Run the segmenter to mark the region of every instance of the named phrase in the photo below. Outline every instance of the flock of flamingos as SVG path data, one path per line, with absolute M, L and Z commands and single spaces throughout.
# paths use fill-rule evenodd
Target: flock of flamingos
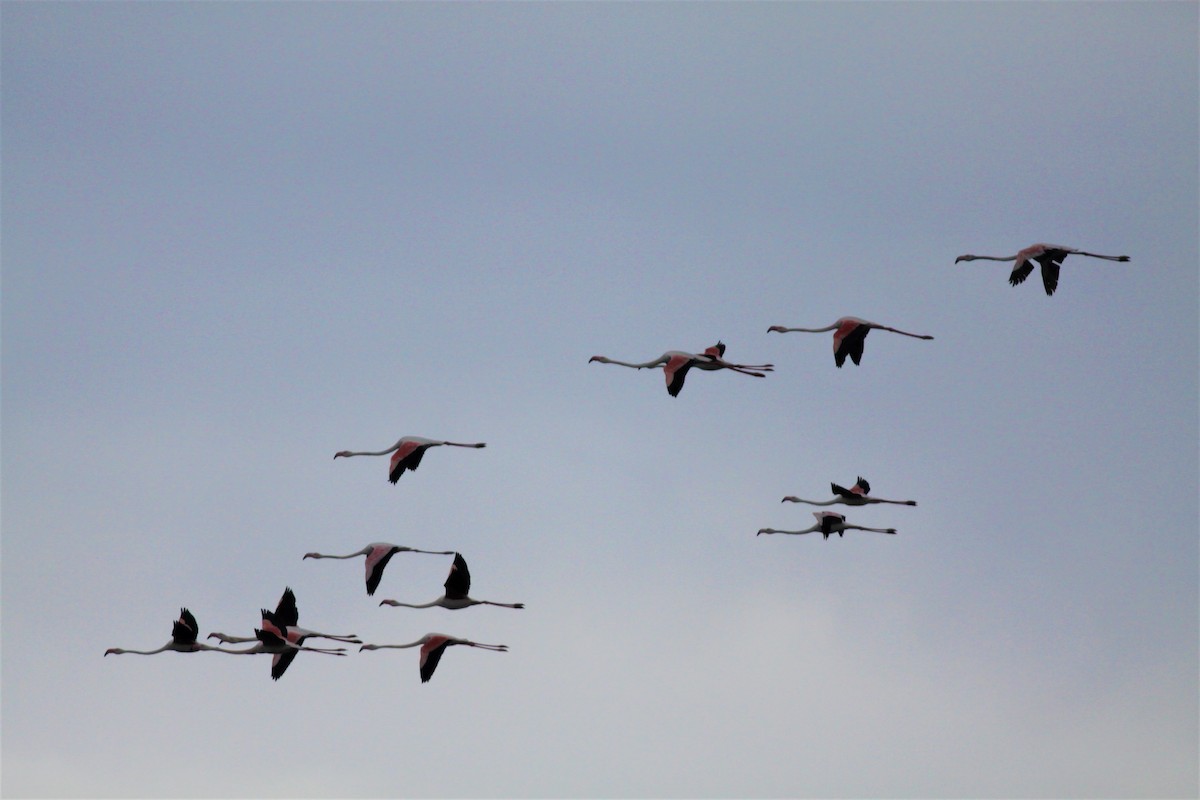
M 224 644 L 253 643 L 248 649 L 228 649 L 198 641 L 198 621 L 187 608 L 182 608 L 173 628 L 171 641 L 153 651 L 110 648 L 104 654 L 154 654 L 166 651 L 189 653 L 207 651 L 235 654 L 272 654 L 271 678 L 278 681 L 301 650 L 344 657 L 346 647 L 315 647 L 304 644 L 311 638 L 360 645 L 360 651 L 419 647 L 419 672 L 422 683 L 429 681 L 447 647 L 458 645 L 500 652 L 507 652 L 507 646 L 480 643 L 440 633 L 429 633 L 414 642 L 403 644 L 364 644 L 354 635 L 327 634 L 299 627 L 299 614 L 294 593 L 287 587 L 274 610 L 261 609 L 261 622 L 251 636 L 233 636 L 215 631 L 207 636 Z M 453 551 L 431 551 L 385 543 L 371 543 L 358 551 L 343 555 L 309 552 L 303 559 L 351 559 L 364 556 L 366 593 L 374 596 L 389 560 L 399 552 L 454 556 L 442 595 L 427 603 L 413 604 L 385 598 L 379 605 L 414 608 L 442 607 L 453 611 L 481 604 L 520 609 L 524 604 L 479 600 L 469 596 L 471 579 L 467 563 L 461 554 Z M 724 361 L 725 345 L 720 342 L 700 353 L 669 351 L 652 360 L 635 364 L 596 355 L 589 361 L 641 369 L 662 367 L 668 394 L 678 396 L 690 369 L 710 371 L 723 369 L 760 378 L 773 369 L 773 365 L 743 365 Z M 1062 261 L 1071 254 L 1128 263 L 1129 256 L 1108 256 L 1056 245 L 1036 244 L 1005 257 L 966 254 L 958 257 L 956 263 L 975 260 L 1014 261 L 1009 283 L 1016 287 L 1032 274 L 1035 263 L 1040 265 L 1046 295 L 1052 295 L 1057 287 Z M 933 338 L 853 317 L 843 317 L 823 328 L 791 328 L 772 325 L 767 332 L 833 332 L 833 350 L 836 367 L 841 368 L 848 356 L 856 366 L 861 362 L 866 335 L 874 328 L 926 340 Z M 461 443 L 406 435 L 386 450 L 371 452 L 339 451 L 333 458 L 390 455 L 389 479 L 394 485 L 406 471 L 417 469 L 427 450 L 438 445 L 482 449 L 487 443 Z M 833 498 L 825 500 L 807 500 L 788 495 L 781 502 L 807 503 L 815 506 L 889 504 L 916 506 L 916 501 L 881 499 L 870 494 L 870 484 L 861 475 L 850 489 L 831 483 Z M 852 530 L 896 534 L 895 528 L 870 528 L 847 523 L 845 515 L 830 511 L 815 511 L 816 524 L 802 530 L 759 529 L 758 534 L 806 534 L 820 531 L 824 539 Z

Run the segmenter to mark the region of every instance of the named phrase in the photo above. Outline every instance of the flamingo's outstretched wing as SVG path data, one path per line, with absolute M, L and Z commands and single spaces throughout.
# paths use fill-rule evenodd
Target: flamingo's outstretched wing
M 467 597 L 470 589 L 471 578 L 466 560 L 457 552 L 447 578 L 444 583 L 445 595 L 447 599 L 463 599 Z
M 663 368 L 669 395 L 673 397 L 677 397 L 683 387 L 685 378 L 693 363 L 691 359 L 677 355 L 668 359 Z
M 422 683 L 429 681 L 446 649 L 451 643 L 450 638 L 438 636 L 432 639 L 421 648 L 419 668 Z
M 1031 261 L 1024 257 L 1018 257 L 1009 278 L 1010 285 L 1016 286 L 1025 281 L 1028 276 L 1033 272 L 1034 265 Z
M 274 612 L 273 621 L 278 625 L 284 628 L 298 625 L 298 609 L 294 592 L 289 587 L 285 587 L 285 590 L 280 599 Z
M 1041 274 L 1047 295 L 1052 295 L 1056 289 L 1059 279 L 1061 264 L 1068 253 L 1064 250 L 1048 250 L 1036 259 L 1041 266 Z
M 183 645 L 196 643 L 198 634 L 198 625 L 192 613 L 186 608 L 181 608 L 179 619 L 173 625 L 172 638 L 175 643 Z

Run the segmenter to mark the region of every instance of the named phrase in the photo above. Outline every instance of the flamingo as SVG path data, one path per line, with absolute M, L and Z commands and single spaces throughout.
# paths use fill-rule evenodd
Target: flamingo
M 821 332 L 834 331 L 833 347 L 836 366 L 841 368 L 848 354 L 855 365 L 859 364 L 862 356 L 865 339 L 871 329 L 881 329 L 920 339 L 931 340 L 933 336 L 916 334 L 854 317 L 842 317 L 829 326 L 815 329 L 803 328 L 790 328 L 777 325 L 769 327 L 767 332 Z
M 807 500 L 793 496 L 785 496 L 781 502 L 805 503 L 812 505 L 825 506 L 837 504 L 856 506 L 871 504 L 885 503 L 917 506 L 916 502 L 911 500 L 905 501 L 891 500 L 869 496 L 870 485 L 863 477 L 859 476 L 855 485 L 849 489 L 844 488 L 835 483 L 831 483 L 832 492 L 837 496 L 830 500 L 824 501 L 817 501 Z
M 394 554 L 402 552 L 409 552 L 431 554 L 454 555 L 454 551 L 429 551 L 381 542 L 375 542 L 367 545 L 359 551 L 344 555 L 325 554 L 314 552 L 305 553 L 302 560 L 310 558 L 319 559 L 348 559 L 366 555 L 365 568 L 366 591 L 369 596 L 373 595 L 379 584 L 385 567 Z
M 389 645 L 365 644 L 360 647 L 360 651 L 372 651 L 382 649 L 400 649 L 420 646 L 419 669 L 422 683 L 429 682 L 445 650 L 450 646 L 463 645 L 500 652 L 507 652 L 507 646 L 484 644 L 439 633 L 429 633 L 412 643 Z
M 293 591 L 287 586 L 274 612 L 262 608 L 262 629 L 270 632 L 295 645 L 303 644 L 308 638 L 322 638 L 354 644 L 362 644 L 355 634 L 345 635 L 332 635 L 298 627 L 298 610 Z M 260 641 L 259 637 L 237 637 L 218 632 L 208 634 L 208 638 L 216 638 L 224 643 L 243 643 Z
M 619 365 L 637 369 L 663 367 L 668 393 L 673 397 L 677 396 L 682 388 L 686 374 L 692 368 L 709 371 L 725 369 L 757 377 L 765 377 L 764 372 L 773 371 L 773 364 L 747 365 L 733 364 L 722 360 L 726 347 L 720 340 L 716 345 L 706 348 L 701 355 L 682 351 L 667 351 L 656 359 L 642 363 L 633 363 L 616 360 L 603 356 L 597 355 L 589 359 L 589 363 L 596 362 Z
M 390 461 L 389 474 L 390 483 L 395 484 L 406 470 L 416 470 L 425 452 L 431 447 L 443 445 L 472 448 L 485 448 L 487 443 L 462 443 L 431 439 L 414 436 L 404 436 L 396 444 L 386 450 L 375 452 L 363 452 L 341 451 L 335 453 L 334 458 L 367 455 L 376 456 L 394 453 Z
M 115 654 L 136 654 L 149 655 L 167 651 L 186 653 L 205 651 L 211 651 L 235 654 L 249 654 L 252 650 L 232 650 L 197 642 L 198 626 L 193 614 L 186 608 L 181 608 L 179 618 L 174 622 L 171 641 L 156 650 L 145 651 L 117 648 L 109 648 L 104 655 Z
M 760 529 L 756 535 L 767 534 L 787 534 L 800 535 L 818 531 L 822 533 L 825 540 L 833 533 L 837 533 L 841 538 L 846 530 L 858 530 L 876 532 L 888 534 L 897 534 L 896 529 L 892 528 L 883 529 L 858 526 L 846 523 L 844 516 L 835 512 L 822 511 L 813 513 L 817 520 L 816 524 L 807 529 L 792 531 L 769 528 Z
M 1130 257 L 1126 255 L 1114 256 L 1092 253 L 1059 245 L 1038 243 L 1020 250 L 1014 255 L 1006 257 L 967 254 L 959 256 L 955 262 L 979 260 L 1008 261 L 1015 261 L 1009 280 L 1011 285 L 1015 286 L 1025 281 L 1034 269 L 1033 261 L 1037 261 L 1040 265 L 1046 295 L 1053 295 L 1057 286 L 1062 263 L 1068 255 L 1073 254 L 1119 262 L 1130 262 Z
M 258 644 L 248 650 L 236 651 L 240 654 L 269 654 L 273 656 L 271 674 L 273 680 L 279 680 L 300 651 L 316 652 L 338 656 L 346 656 L 345 648 L 319 648 L 305 645 L 295 644 L 280 636 L 277 631 L 255 628 L 255 634 Z M 210 633 L 210 638 L 216 635 Z
M 380 604 L 396 607 L 427 608 L 438 606 L 453 610 L 463 609 L 475 605 L 483 604 L 518 609 L 524 609 L 524 603 L 501 603 L 483 600 L 477 600 L 468 596 L 471 580 L 466 561 L 459 553 L 454 553 L 455 557 L 448 576 L 444 584 L 445 592 L 442 596 L 428 603 L 414 605 L 390 599 L 381 600 Z

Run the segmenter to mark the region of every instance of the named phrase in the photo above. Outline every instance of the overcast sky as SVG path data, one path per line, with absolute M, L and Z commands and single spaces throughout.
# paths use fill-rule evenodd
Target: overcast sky
M 13 797 L 774 797 L 1195 797 L 1198 787 L 1198 330 L 1198 6 L 1194 3 L 437 3 L 5 3 L 2 22 L 3 794 Z M 407 643 L 432 630 L 509 646 L 508 654 L 455 647 L 423 686 L 414 650 L 300 656 L 277 684 L 265 659 L 206 654 L 102 657 L 107 647 L 159 648 L 183 605 L 207 632 L 249 633 L 287 585 L 297 591 L 302 625 L 382 643 Z M 364 594 L 362 561 L 302 561 L 304 552 L 350 553 L 375 540 L 464 554 L 479 598 L 526 603 L 525 610 L 380 608 L 380 598 L 422 603 L 441 594 L 448 556 L 397 555 L 373 599 Z M 862 474 L 877 495 L 919 504 L 842 509 L 851 523 L 899 529 L 898 535 L 754 536 L 759 527 L 807 528 L 815 507 L 780 503 L 785 494 L 818 499 Z M 587 362 L 595 354 L 636 362 L 722 340 L 732 362 L 775 364 L 767 378 L 695 371 L 673 399 L 660 373 Z M 1127 264 L 1070 256 L 1052 298 L 1036 276 L 1012 288 L 1007 262 L 954 263 L 960 253 L 1007 256 L 1037 241 L 1132 257 Z M 834 367 L 830 334 L 767 334 L 769 325 L 822 327 L 847 314 L 935 337 L 930 342 L 874 331 L 860 366 Z M 488 444 L 485 450 L 436 449 L 393 487 L 384 458 L 331 459 L 336 450 L 383 450 L 405 434 Z

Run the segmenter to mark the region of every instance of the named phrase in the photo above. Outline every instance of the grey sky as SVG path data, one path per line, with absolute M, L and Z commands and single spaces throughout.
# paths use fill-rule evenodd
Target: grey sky
M 3 793 L 7 796 L 430 796 L 1185 797 L 1198 788 L 1198 296 L 1198 12 L 1195 3 L 216 4 L 4 2 L 1 6 L 3 253 Z M 419 684 L 415 650 L 301 657 L 277 684 L 266 661 L 209 654 L 101 657 L 106 647 L 158 648 L 182 605 L 209 631 L 248 632 L 288 584 L 298 593 L 302 624 L 400 644 L 432 630 L 510 646 L 509 654 L 452 649 L 429 684 Z M 301 561 L 305 551 L 351 552 L 374 540 L 464 553 L 479 597 L 527 603 L 524 611 L 379 608 L 379 598 L 424 602 L 439 594 L 449 558 L 397 555 L 374 599 L 363 594 L 361 562 Z M 917 499 L 918 507 L 845 508 L 851 523 L 899 528 L 898 536 L 756 537 L 759 527 L 808 527 L 810 507 L 779 503 L 784 494 L 817 498 L 863 474 L 879 496 Z M 766 379 L 694 371 L 677 399 L 666 394 L 661 373 L 587 363 L 593 354 L 640 362 L 670 349 L 700 350 L 723 339 L 731 361 L 777 365 Z M 1070 256 L 1052 298 L 1037 277 L 1011 288 L 1008 263 L 953 263 L 959 253 L 1003 255 L 1040 241 L 1133 257 L 1128 265 Z M 766 334 L 770 324 L 821 327 L 846 314 L 937 337 L 931 342 L 873 332 L 860 367 L 834 368 L 829 334 Z M 484 451 L 441 449 L 391 487 L 384 458 L 331 459 L 335 450 L 382 450 L 404 434 L 489 443 Z

